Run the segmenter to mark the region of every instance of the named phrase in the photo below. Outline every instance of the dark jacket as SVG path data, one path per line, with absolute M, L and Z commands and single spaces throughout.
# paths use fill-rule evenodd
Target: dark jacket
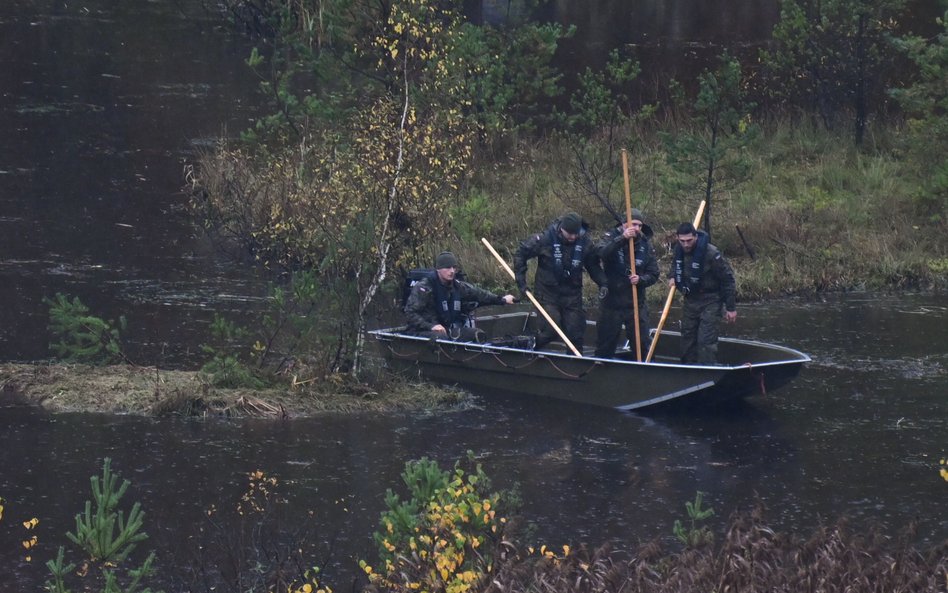
M 602 287 L 606 282 L 606 277 L 599 263 L 595 248 L 589 236 L 588 227 L 585 223 L 575 243 L 567 244 L 560 235 L 560 220 L 557 220 L 543 232 L 533 235 L 522 242 L 514 258 L 514 270 L 517 284 L 521 291 L 527 288 L 526 277 L 529 259 L 537 258 L 537 268 L 535 278 L 536 291 L 558 296 L 576 296 L 582 293 L 582 272 L 584 268 L 596 284 Z
M 435 276 L 419 281 L 413 286 L 404 310 L 407 318 L 407 329 L 412 332 L 426 332 L 436 325 L 441 324 L 447 328 L 463 325 L 465 314 L 470 308 L 470 304 L 485 305 L 494 305 L 503 304 L 503 297 L 490 292 L 468 283 L 455 279 L 450 286 L 444 287 Z
M 715 245 L 707 243 L 705 249 L 701 273 L 701 281 L 698 290 L 682 290 L 682 286 L 677 287 L 683 292 L 686 299 L 694 298 L 717 293 L 724 304 L 727 311 L 736 311 L 736 282 L 731 267 Z M 697 244 L 692 253 L 683 253 L 681 246 L 676 246 L 675 257 L 683 256 L 683 263 L 682 274 L 685 286 L 689 286 L 690 274 L 692 267 L 692 257 L 698 249 Z M 675 262 L 673 258 L 672 266 L 668 276 L 675 279 Z M 700 241 L 708 236 L 702 231 L 698 231 Z
M 601 260 L 604 271 L 608 279 L 608 293 L 602 304 L 612 308 L 623 309 L 632 307 L 632 286 L 628 279 L 632 269 L 629 263 L 629 253 L 628 240 L 623 237 L 623 228 L 618 226 L 604 234 L 596 246 L 597 254 Z M 658 263 L 649 239 L 652 235 L 651 228 L 644 224 L 643 235 L 634 240 L 636 274 L 640 277 L 637 291 L 639 303 L 644 303 L 646 298 L 644 289 L 658 282 L 660 273 Z

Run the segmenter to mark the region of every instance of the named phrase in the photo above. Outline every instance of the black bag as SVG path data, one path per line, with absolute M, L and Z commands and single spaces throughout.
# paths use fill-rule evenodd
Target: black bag
M 488 343 L 493 346 L 530 350 L 535 350 L 536 339 L 535 336 L 527 335 L 506 335 L 501 337 L 492 339 Z

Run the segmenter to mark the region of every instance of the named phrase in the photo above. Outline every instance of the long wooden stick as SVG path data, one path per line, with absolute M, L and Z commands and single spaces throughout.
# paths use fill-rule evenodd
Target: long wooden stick
M 582 357 L 582 355 L 565 334 L 528 289 L 525 293 L 531 302 L 553 328 L 575 356 Z M 516 280 L 515 273 L 491 245 L 486 238 L 482 238 L 481 241 L 511 277 Z
M 658 326 L 657 326 L 655 335 L 646 358 L 646 362 L 651 362 L 652 357 L 656 348 L 662 329 L 669 313 L 670 309 L 676 289 L 674 285 L 671 285 Z M 704 211 L 706 205 L 706 201 L 702 200 L 694 220 L 693 225 L 696 229 L 700 224 Z
M 642 359 L 639 319 L 638 294 L 637 284 L 632 285 L 634 321 L 634 326 L 635 348 L 637 360 L 640 363 Z M 625 197 L 627 225 L 631 227 L 631 207 L 630 184 L 627 149 L 622 149 L 622 157 L 625 188 Z M 630 270 L 632 275 L 636 275 L 636 267 L 634 247 L 634 239 L 629 241 Z

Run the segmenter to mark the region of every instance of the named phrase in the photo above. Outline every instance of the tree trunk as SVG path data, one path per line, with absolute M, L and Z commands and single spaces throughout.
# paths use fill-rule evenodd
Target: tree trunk
M 399 126 L 399 141 L 396 167 L 388 193 L 388 197 L 385 207 L 385 213 L 378 236 L 377 268 L 359 303 L 356 343 L 352 373 L 356 378 L 361 370 L 365 344 L 366 313 L 378 291 L 387 276 L 388 257 L 392 246 L 389 236 L 398 188 L 398 184 L 404 164 L 404 142 L 407 117 L 409 110 L 409 92 L 407 74 L 407 55 L 405 51 L 403 72 L 404 76 L 404 92 L 403 111 Z M 357 274 L 356 283 L 359 279 Z

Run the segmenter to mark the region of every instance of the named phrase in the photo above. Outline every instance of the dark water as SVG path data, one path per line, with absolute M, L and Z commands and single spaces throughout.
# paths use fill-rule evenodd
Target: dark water
M 247 473 L 260 468 L 281 478 L 292 518 L 313 510 L 321 540 L 335 542 L 326 577 L 342 592 L 355 574 L 355 558 L 373 556 L 371 539 L 386 487 L 397 487 L 404 462 L 427 454 L 448 466 L 471 449 L 500 488 L 521 487 L 525 517 L 536 524 L 538 541 L 553 545 L 617 541 L 620 545 L 670 534 L 674 519 L 684 517 L 683 503 L 701 489 L 718 514 L 712 526 L 719 529 L 728 513 L 762 499 L 775 526 L 804 533 L 819 521 L 849 514 L 858 521 L 883 520 L 892 532 L 917 517 L 923 542 L 948 538 L 943 508 L 948 486 L 938 475 L 938 459 L 948 451 L 948 307 L 943 297 L 917 296 L 901 298 L 849 295 L 827 301 L 745 305 L 732 335 L 782 343 L 809 353 L 815 360 L 792 385 L 726 417 L 651 418 L 518 397 L 480 394 L 478 409 L 443 414 L 326 416 L 289 422 L 164 420 L 80 415 L 48 416 L 29 410 L 0 408 L 0 496 L 7 500 L 0 532 L 0 591 L 37 591 L 45 578 L 42 563 L 52 556 L 88 495 L 88 479 L 110 455 L 117 471 L 134 482 L 128 498 L 143 501 L 148 529 L 166 575 L 180 575 L 192 556 L 191 541 L 209 504 L 226 505 L 242 493 Z M 202 239 L 184 210 L 182 166 L 215 136 L 240 130 L 256 109 L 255 82 L 241 62 L 250 49 L 192 0 L 117 3 L 9 0 L 0 3 L 0 320 L 0 360 L 36 359 L 46 356 L 46 309 L 41 299 L 60 291 L 79 296 L 104 316 L 129 315 L 130 346 L 145 360 L 190 363 L 213 310 L 238 312 L 257 306 L 262 282 Z M 34 516 L 41 520 L 33 564 L 23 562 L 20 522 Z M 692 20 L 675 30 L 694 31 Z
M 734 335 L 784 343 L 808 352 L 814 360 L 792 385 L 756 400 L 732 414 L 718 417 L 645 417 L 510 395 L 480 394 L 478 409 L 434 414 L 392 415 L 332 415 L 283 422 L 167 420 L 81 415 L 51 416 L 20 409 L 0 409 L 0 493 L 8 502 L 0 530 L 0 564 L 13 568 L 0 577 L 30 591 L 44 572 L 35 564 L 25 564 L 18 546 L 19 522 L 37 515 L 41 543 L 33 556 L 48 559 L 88 495 L 88 481 L 105 455 L 114 458 L 114 468 L 135 483 L 128 498 L 141 500 L 148 513 L 147 526 L 169 575 L 179 575 L 194 557 L 189 539 L 203 523 L 202 511 L 213 504 L 226 509 L 244 489 L 248 472 L 260 469 L 278 477 L 290 502 L 287 513 L 301 523 L 312 510 L 321 540 L 334 542 L 326 576 L 338 589 L 350 586 L 358 558 L 374 558 L 372 538 L 386 487 L 399 488 L 399 473 L 406 461 L 428 455 L 446 466 L 473 450 L 498 488 L 520 487 L 524 517 L 536 525 L 537 542 L 552 545 L 613 542 L 624 548 L 659 536 L 669 540 L 674 519 L 685 517 L 683 504 L 701 490 L 718 514 L 710 523 L 719 533 L 728 514 L 763 501 L 773 527 L 806 536 L 817 523 L 849 516 L 858 527 L 879 521 L 893 535 L 912 520 L 920 521 L 919 540 L 924 545 L 948 538 L 943 509 L 948 486 L 938 474 L 939 461 L 948 451 L 948 307 L 940 296 L 887 297 L 852 295 L 824 302 L 792 302 L 742 306 Z
M 210 310 L 240 309 L 261 292 L 250 274 L 222 256 L 196 232 L 185 206 L 183 167 L 200 147 L 212 146 L 213 138 L 242 130 L 256 107 L 255 81 L 242 61 L 250 50 L 241 39 L 217 28 L 218 17 L 204 12 L 199 1 L 138 2 L 5 0 L 0 8 L 0 194 L 0 360 L 27 360 L 46 357 L 47 308 L 41 300 L 60 292 L 79 297 L 102 317 L 128 316 L 130 349 L 139 360 L 186 361 L 211 315 Z

